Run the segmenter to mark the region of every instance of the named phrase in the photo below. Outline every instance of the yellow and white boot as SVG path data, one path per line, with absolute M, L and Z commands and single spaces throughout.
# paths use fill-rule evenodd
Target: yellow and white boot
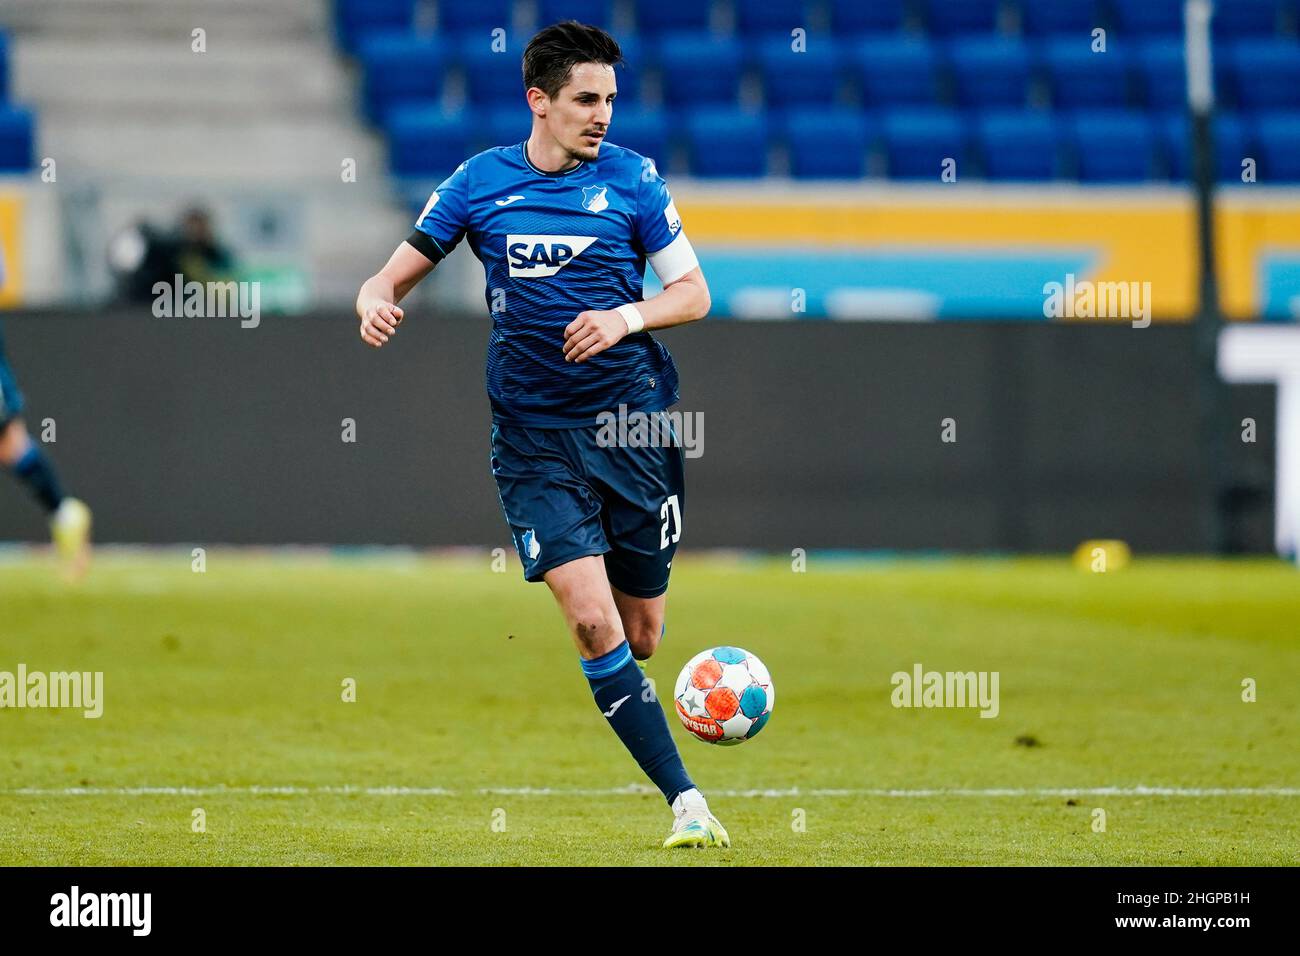
M 51 529 L 53 540 L 67 576 L 75 580 L 84 574 L 89 564 L 92 523 L 92 513 L 86 504 L 78 499 L 65 497 L 51 519 Z

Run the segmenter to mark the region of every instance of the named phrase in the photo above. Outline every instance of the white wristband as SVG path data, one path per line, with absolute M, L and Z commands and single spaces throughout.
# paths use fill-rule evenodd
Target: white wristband
M 634 305 L 629 303 L 618 307 L 615 311 L 619 312 L 623 317 L 627 325 L 629 334 L 637 333 L 644 329 L 644 320 L 639 311 Z

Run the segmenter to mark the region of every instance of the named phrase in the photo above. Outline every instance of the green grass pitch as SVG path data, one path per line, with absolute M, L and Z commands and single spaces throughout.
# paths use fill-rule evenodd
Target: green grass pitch
M 811 554 L 805 574 L 783 561 L 683 554 L 675 565 L 666 641 L 648 669 L 666 697 L 682 664 L 699 649 L 733 642 L 765 660 L 778 687 L 774 715 L 761 735 L 735 748 L 699 744 L 671 720 L 687 765 L 734 839 L 730 851 L 661 851 L 671 815 L 598 714 L 547 588 L 490 569 L 491 557 L 212 551 L 196 574 L 187 551 L 104 553 L 80 587 L 63 586 L 43 558 L 19 551 L 0 560 L 0 669 L 104 671 L 104 715 L 96 721 L 67 710 L 0 709 L 0 864 L 364 864 L 791 865 L 924 864 L 1295 864 L 1300 843 L 1300 571 L 1281 562 L 1141 559 L 1117 574 L 1084 574 L 1063 559 L 843 560 Z M 1000 672 L 1000 715 L 988 720 L 969 709 L 894 709 L 889 676 L 920 662 L 927 670 Z M 1242 701 L 1242 679 L 1257 681 L 1257 701 Z M 356 680 L 356 702 L 343 701 L 344 679 Z M 202 808 L 207 832 L 193 832 L 193 811 Z

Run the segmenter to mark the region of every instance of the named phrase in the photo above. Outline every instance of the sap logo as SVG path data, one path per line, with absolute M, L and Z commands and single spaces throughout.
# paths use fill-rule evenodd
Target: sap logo
M 596 237 L 552 235 L 508 235 L 506 251 L 509 264 L 510 277 L 536 278 L 553 276 L 596 241 Z
M 675 235 L 681 229 L 681 220 L 674 203 L 671 199 L 664 211 L 664 216 L 667 223 L 670 234 Z

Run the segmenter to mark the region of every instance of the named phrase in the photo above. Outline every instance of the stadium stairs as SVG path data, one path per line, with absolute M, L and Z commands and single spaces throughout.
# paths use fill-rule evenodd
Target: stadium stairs
M 254 6 L 202 0 L 6 0 L 3 23 L 9 34 L 13 99 L 32 105 L 40 117 L 37 157 L 56 158 L 60 183 L 107 179 L 177 196 L 177 201 L 203 201 L 223 213 L 223 196 L 269 187 L 304 191 L 302 202 L 310 207 L 313 195 L 337 199 L 340 187 L 359 199 L 368 191 L 386 188 L 385 145 L 358 120 L 354 80 L 332 46 L 328 0 L 261 0 Z M 409 223 L 395 205 L 385 206 L 382 196 L 367 203 L 372 215 L 351 217 L 346 230 L 329 227 L 328 216 L 303 212 L 313 270 L 324 282 L 343 271 L 352 287 L 356 248 L 390 247 Z M 359 186 L 342 182 L 342 162 L 355 159 Z M 206 53 L 192 50 L 196 29 L 205 30 Z

